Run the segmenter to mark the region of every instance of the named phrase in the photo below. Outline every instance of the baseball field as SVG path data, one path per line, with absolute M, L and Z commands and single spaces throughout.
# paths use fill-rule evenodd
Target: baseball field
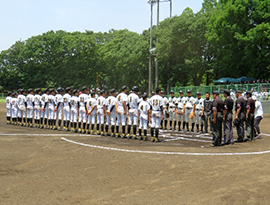
M 163 205 L 168 204 L 231 204 L 269 204 L 270 198 L 269 192 L 270 182 L 270 130 L 269 126 L 270 120 L 266 115 L 261 124 L 263 138 L 249 142 L 219 147 L 210 147 L 211 135 L 201 134 L 193 134 L 167 131 L 161 133 L 162 142 L 156 143 L 91 135 L 81 135 L 65 132 L 22 127 L 10 125 L 6 125 L 4 103 L 0 103 L 0 177 L 1 181 L 0 192 L 0 204 L 18 204 L 22 205 L 39 204 L 92 204 L 96 205 L 107 204 L 126 204 L 130 205 L 145 204 Z M 233 136 L 236 140 L 236 132 Z

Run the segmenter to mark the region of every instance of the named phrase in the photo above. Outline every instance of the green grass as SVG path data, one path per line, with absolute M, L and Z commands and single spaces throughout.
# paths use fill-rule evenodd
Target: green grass
M 4 103 L 5 101 L 5 99 L 0 99 L 0 103 Z

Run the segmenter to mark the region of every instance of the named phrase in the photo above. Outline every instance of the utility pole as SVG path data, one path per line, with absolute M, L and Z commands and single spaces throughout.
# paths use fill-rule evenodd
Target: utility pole
M 148 89 L 148 93 L 149 95 L 152 91 L 152 49 L 153 43 L 152 45 L 153 33 L 153 6 L 154 2 L 151 0 L 150 1 L 151 11 L 150 30 L 150 48 L 149 53 L 150 51 L 149 62 L 149 76 Z
M 158 87 L 158 59 L 156 55 L 155 64 L 156 62 L 155 75 L 156 73 L 155 78 L 155 87 Z M 160 4 L 159 0 L 157 0 L 157 29 L 158 31 L 159 23 L 159 2 Z M 158 38 L 157 36 L 156 43 L 156 48 L 158 44 Z
M 172 0 L 170 0 L 170 18 L 172 18 Z

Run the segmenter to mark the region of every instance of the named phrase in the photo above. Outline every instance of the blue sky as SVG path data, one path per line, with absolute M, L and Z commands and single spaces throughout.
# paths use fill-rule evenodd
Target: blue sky
M 33 36 L 41 34 L 50 30 L 80 31 L 91 30 L 95 32 L 104 32 L 113 29 L 126 29 L 140 33 L 144 30 L 150 28 L 150 5 L 146 3 L 146 0 L 0 0 L 0 51 L 7 49 L 18 40 L 25 40 Z M 173 15 L 180 15 L 185 8 L 190 7 L 195 12 L 200 10 L 203 0 L 173 0 Z M 169 17 L 169 3 L 160 3 L 160 21 L 168 17 Z M 154 8 L 154 16 L 156 17 L 156 5 Z M 155 18 L 153 23 L 157 23 Z

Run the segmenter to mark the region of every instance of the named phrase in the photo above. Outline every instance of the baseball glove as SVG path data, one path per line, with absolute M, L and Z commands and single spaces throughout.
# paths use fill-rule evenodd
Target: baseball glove
M 189 116 L 190 120 L 191 119 L 194 117 L 194 113 L 192 112 Z

